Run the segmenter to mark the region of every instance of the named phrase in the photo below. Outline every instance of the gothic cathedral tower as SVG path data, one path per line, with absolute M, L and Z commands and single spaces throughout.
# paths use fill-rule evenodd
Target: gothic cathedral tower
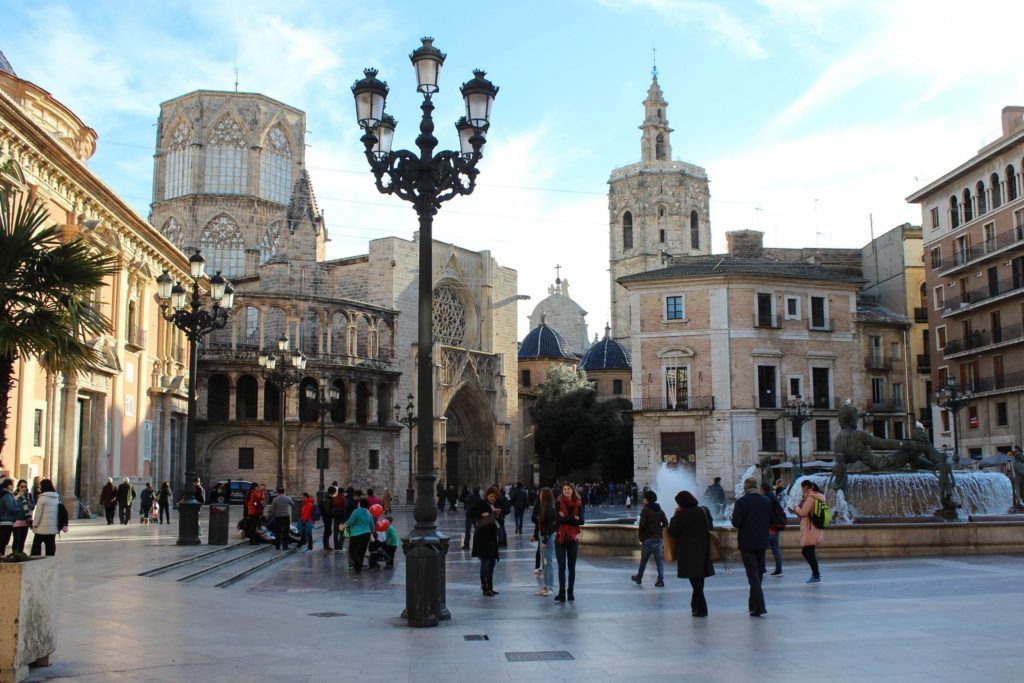
M 671 133 L 666 114 L 668 103 L 664 100 L 655 69 L 644 103 L 644 120 L 641 126 L 641 162 L 614 169 L 609 180 L 611 309 L 613 338 L 629 348 L 630 314 L 638 315 L 639 311 L 630 311 L 628 293 L 617 281 L 619 277 L 666 267 L 671 257 L 710 254 L 709 188 L 705 169 L 685 162 L 672 160 Z

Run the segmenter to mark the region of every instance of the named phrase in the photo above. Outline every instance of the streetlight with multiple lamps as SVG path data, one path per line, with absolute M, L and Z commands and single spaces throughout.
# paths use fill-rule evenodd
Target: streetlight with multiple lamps
M 279 417 L 279 427 L 278 431 L 279 451 L 276 488 L 284 488 L 285 455 L 284 433 L 286 398 L 287 389 L 303 380 L 306 363 L 306 358 L 300 351 L 288 351 L 288 338 L 283 335 L 277 341 L 276 349 L 261 350 L 258 359 L 263 379 L 278 389 Z
M 962 389 L 953 378 L 949 377 L 945 386 L 935 391 L 935 401 L 938 406 L 947 410 L 952 414 L 954 445 L 954 462 L 959 460 L 959 429 L 957 416 L 960 410 L 974 400 L 973 392 L 969 389 Z
M 445 560 L 449 541 L 436 527 L 437 509 L 433 502 L 433 489 L 436 476 L 433 449 L 432 360 L 432 221 L 442 203 L 456 196 L 470 194 L 474 189 L 493 102 L 498 90 L 480 70 L 460 88 L 467 114 L 455 123 L 461 150 L 434 152 L 439 140 L 434 136 L 432 96 L 438 92 L 439 75 L 446 55 L 433 46 L 433 38 L 422 38 L 423 44 L 409 55 L 417 77 L 417 91 L 423 95 L 421 123 L 415 143 L 420 152 L 391 150 L 397 121 L 384 111 L 389 86 L 377 79 L 377 71 L 371 68 L 364 70 L 364 77 L 353 85 L 357 119 L 364 132 L 361 139 L 379 193 L 396 195 L 412 204 L 419 218 L 417 394 L 420 398 L 417 419 L 418 462 L 414 511 L 415 526 L 402 544 L 406 555 L 407 582 L 405 618 L 410 626 L 433 626 L 450 617 L 445 601 Z
M 799 396 L 793 396 L 787 403 L 785 407 L 785 418 L 792 426 L 792 433 L 795 433 L 798 439 L 798 468 L 795 474 L 795 478 L 803 475 L 803 456 L 802 437 L 803 425 L 813 419 L 814 409 L 812 401 L 803 399 Z
M 413 471 L 413 445 L 412 432 L 417 423 L 417 419 L 413 399 L 413 394 L 409 393 L 407 397 L 407 404 L 403 415 L 402 408 L 397 402 L 394 407 L 395 411 L 395 418 L 397 422 L 406 426 L 409 430 L 408 476 L 408 480 L 406 494 L 406 504 L 413 504 L 414 500 Z
M 319 415 L 320 423 L 320 445 L 317 458 L 317 467 L 319 471 L 319 485 L 317 499 L 322 500 L 325 488 L 325 481 L 324 472 L 327 465 L 327 456 L 325 448 L 326 422 L 326 416 L 332 412 L 335 403 L 340 397 L 340 392 L 337 387 L 332 386 L 327 390 L 326 385 L 329 378 L 324 377 L 321 381 L 319 390 L 308 385 L 305 392 L 307 400 L 316 402 L 314 406 Z
M 199 545 L 199 515 L 201 503 L 196 500 L 194 483 L 196 475 L 195 432 L 197 385 L 198 343 L 203 336 L 227 325 L 234 299 L 234 289 L 218 270 L 209 281 L 209 305 L 205 301 L 199 282 L 205 277 L 205 259 L 197 248 L 189 259 L 191 282 L 191 295 L 181 282 L 175 282 L 166 270 L 156 278 L 162 317 L 185 333 L 190 343 L 188 385 L 189 383 L 185 452 L 185 479 L 181 499 L 178 504 L 179 529 L 177 543 L 181 545 Z

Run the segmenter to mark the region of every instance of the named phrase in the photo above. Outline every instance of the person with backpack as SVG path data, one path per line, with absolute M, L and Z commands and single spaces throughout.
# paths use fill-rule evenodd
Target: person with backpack
M 663 529 L 669 526 L 665 513 L 657 502 L 657 494 L 651 490 L 644 493 L 644 505 L 639 516 L 638 527 L 638 535 L 641 545 L 641 557 L 638 572 L 630 578 L 635 584 L 640 585 L 650 556 L 654 556 L 657 569 L 656 587 L 664 587 Z
M 63 508 L 59 496 L 55 491 L 52 481 L 44 478 L 40 483 L 40 493 L 34 510 L 32 524 L 34 535 L 30 555 L 38 556 L 44 545 L 46 557 L 55 555 L 55 537 L 67 526 L 66 511 L 62 514 L 60 508 Z
M 770 538 L 770 547 L 774 560 L 775 566 L 771 576 L 777 578 L 783 576 L 782 563 L 782 556 L 780 546 L 780 533 L 787 525 L 787 517 L 779 502 L 776 492 L 763 482 L 759 491 L 772 502 L 772 520 L 769 528 Z
M 802 500 L 796 507 L 790 509 L 800 518 L 801 544 L 801 553 L 811 569 L 812 575 L 807 584 L 821 583 L 820 572 L 815 550 L 815 546 L 823 541 L 823 528 L 827 525 L 829 513 L 824 494 L 820 490 L 817 485 L 806 479 L 801 482 Z

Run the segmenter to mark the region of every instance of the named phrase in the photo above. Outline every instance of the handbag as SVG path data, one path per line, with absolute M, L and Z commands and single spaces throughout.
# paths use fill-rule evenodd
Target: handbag
M 493 513 L 490 516 L 478 518 L 474 523 L 474 528 L 477 530 L 485 529 L 485 528 L 496 525 L 496 517 Z
M 677 540 L 675 536 L 670 533 L 668 528 L 666 527 L 662 529 L 663 545 L 663 560 L 670 562 L 676 560 L 677 550 Z
M 709 538 L 709 561 L 713 563 L 722 559 L 722 551 L 720 539 L 712 532 L 712 526 L 708 521 L 708 515 L 710 514 L 705 507 L 705 520 Z

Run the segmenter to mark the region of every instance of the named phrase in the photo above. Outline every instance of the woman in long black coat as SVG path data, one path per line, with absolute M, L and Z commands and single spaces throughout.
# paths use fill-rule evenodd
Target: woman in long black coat
M 713 526 L 711 514 L 706 507 L 699 506 L 696 498 L 687 491 L 680 491 L 675 498 L 678 506 L 669 524 L 669 533 L 676 538 L 676 551 L 678 563 L 677 574 L 678 578 L 689 578 L 692 588 L 691 609 L 694 617 L 706 617 L 709 613 L 704 593 L 704 582 L 706 577 L 714 575 L 713 564 L 710 559 L 710 531 Z
M 481 560 L 480 574 L 482 594 L 489 597 L 499 594 L 493 589 L 493 572 L 499 556 L 498 520 L 501 513 L 496 504 L 499 493 L 497 488 L 492 486 L 487 491 L 483 500 L 476 504 L 467 511 L 467 517 L 473 521 L 475 528 L 472 541 L 472 556 Z

